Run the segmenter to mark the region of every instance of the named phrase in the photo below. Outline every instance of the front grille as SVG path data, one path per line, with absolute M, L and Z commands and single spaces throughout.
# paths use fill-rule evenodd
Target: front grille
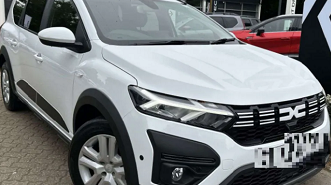
M 224 129 L 223 132 L 229 136 L 239 144 L 245 146 L 256 145 L 280 140 L 284 138 L 284 133 L 301 133 L 306 132 L 320 125 L 324 119 L 320 120 L 323 116 L 323 110 L 326 105 L 325 97 L 321 92 L 320 94 L 292 101 L 271 104 L 250 106 L 231 106 L 238 116 L 234 124 Z
M 228 185 L 253 185 L 251 184 L 258 185 L 278 185 L 289 181 L 313 169 L 313 167 L 304 167 L 302 168 L 293 168 L 283 169 L 279 168 L 269 169 L 251 169 L 243 171 L 243 172 L 236 177 L 234 181 L 230 184 Z

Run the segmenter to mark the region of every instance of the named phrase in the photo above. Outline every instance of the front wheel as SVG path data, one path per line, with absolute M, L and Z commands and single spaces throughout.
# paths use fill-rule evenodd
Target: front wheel
M 116 138 L 112 134 L 109 124 L 105 120 L 99 119 L 90 121 L 82 126 L 75 135 L 71 143 L 69 158 L 69 168 L 71 177 L 75 185 L 126 185 L 125 172 L 122 159 Z
M 1 70 L 1 86 L 3 101 L 5 106 L 7 110 L 14 111 L 20 110 L 23 106 L 23 104 L 18 98 L 14 92 L 13 87 L 14 82 L 11 75 L 11 72 L 8 66 L 9 64 L 10 63 L 6 62 L 2 65 Z

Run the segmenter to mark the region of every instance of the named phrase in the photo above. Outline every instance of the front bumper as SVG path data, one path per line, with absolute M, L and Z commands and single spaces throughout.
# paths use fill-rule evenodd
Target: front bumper
M 269 148 L 282 146 L 283 142 L 282 140 L 261 145 L 245 147 L 238 144 L 229 137 L 222 133 L 204 129 L 186 125 L 149 116 L 143 114 L 135 110 L 134 110 L 123 118 L 131 140 L 135 156 L 139 179 L 139 183 L 144 185 L 151 184 L 156 184 L 152 182 L 154 161 L 154 152 L 153 145 L 147 132 L 151 130 L 169 135 L 178 137 L 204 144 L 211 148 L 219 157 L 220 163 L 204 180 L 199 183 L 201 185 L 214 185 L 221 184 L 233 174 L 236 170 L 248 165 L 254 164 L 254 152 L 256 148 Z M 324 120 L 322 125 L 308 132 L 311 133 L 318 133 L 322 134 L 330 132 L 330 122 L 327 111 L 325 108 Z M 178 144 L 177 149 L 185 150 L 185 147 Z M 172 176 L 169 173 L 169 178 Z M 309 173 L 314 175 L 313 172 Z

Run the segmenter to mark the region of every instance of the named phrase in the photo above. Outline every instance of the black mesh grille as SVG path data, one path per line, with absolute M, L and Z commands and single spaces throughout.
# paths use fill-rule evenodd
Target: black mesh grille
M 224 129 L 223 132 L 229 136 L 239 144 L 245 146 L 257 145 L 284 139 L 284 133 L 301 133 L 306 132 L 322 124 L 323 120 L 323 110 L 325 106 L 325 97 L 321 94 L 313 96 L 288 102 L 283 102 L 275 104 L 248 106 L 232 106 L 233 110 L 238 114 L 238 117 L 234 124 Z M 280 118 L 289 115 L 286 113 L 280 113 L 280 110 L 286 108 L 292 108 L 293 111 L 299 105 L 304 106 L 304 108 L 300 109 L 299 113 L 305 112 L 304 117 L 297 118 L 293 115 L 293 119 L 286 121 L 280 121 Z
M 311 170 L 314 167 L 305 167 L 304 168 L 300 168 L 278 169 L 251 169 L 244 171 L 239 175 L 236 177 L 234 181 L 230 184 L 228 185 L 276 185 L 281 184 L 301 175 Z

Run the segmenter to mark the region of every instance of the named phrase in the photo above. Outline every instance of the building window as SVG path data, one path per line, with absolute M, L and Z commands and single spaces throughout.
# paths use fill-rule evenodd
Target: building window
M 217 6 L 217 11 L 215 12 L 224 13 L 231 13 L 236 14 L 242 16 L 253 17 L 257 17 L 258 15 L 258 4 L 247 3 L 233 2 L 224 1 L 220 0 L 222 1 L 218 1 Z
M 186 0 L 186 2 L 192 6 L 193 6 L 198 9 L 201 10 L 202 10 L 202 0 Z

